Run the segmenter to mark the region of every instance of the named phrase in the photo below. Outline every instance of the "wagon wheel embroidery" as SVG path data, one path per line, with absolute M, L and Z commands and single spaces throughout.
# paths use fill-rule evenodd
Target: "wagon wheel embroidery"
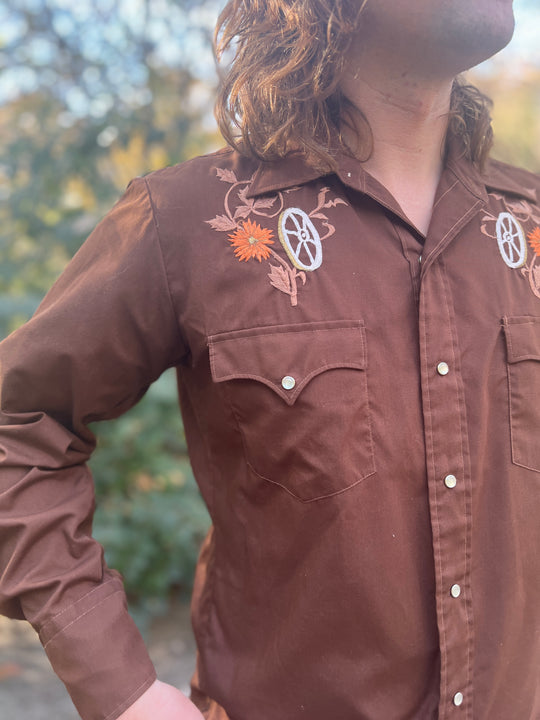
M 256 199 L 247 197 L 247 193 L 253 181 L 253 177 L 247 180 L 238 180 L 234 171 L 215 168 L 218 179 L 230 185 L 224 200 L 225 214 L 206 221 L 215 230 L 228 233 L 228 239 L 238 260 L 246 262 L 251 259 L 276 261 L 277 265 L 270 262 L 270 271 L 267 275 L 272 287 L 289 296 L 292 307 L 298 305 L 298 281 L 305 285 L 307 272 L 311 272 L 322 266 L 322 241 L 334 234 L 335 228 L 329 221 L 323 210 L 340 204 L 347 205 L 341 198 L 327 199 L 330 188 L 322 188 L 318 195 L 317 205 L 309 214 L 299 208 L 285 208 L 284 196 L 296 191 L 298 187 L 278 192 L 273 196 Z M 272 231 L 251 219 L 252 215 L 272 219 L 279 216 L 278 232 L 281 243 L 287 254 L 290 264 L 271 247 L 274 243 Z M 311 218 L 319 219 L 327 231 L 322 238 Z
M 296 208 L 289 208 L 282 213 L 279 224 L 279 235 L 281 243 L 293 265 L 297 268 L 304 271 L 314 271 L 322 265 L 322 245 L 320 236 L 309 216 L 303 211 Z
M 540 299 L 540 246 L 540 225 L 538 225 L 526 235 L 522 225 L 531 221 L 540 223 L 540 216 L 537 209 L 524 200 L 514 201 L 509 201 L 501 195 L 494 194 L 490 196 L 501 202 L 506 210 L 495 215 L 490 212 L 486 212 L 482 219 L 481 232 L 488 237 L 496 240 L 501 258 L 510 269 L 519 269 L 522 276 L 527 279 L 534 295 Z M 527 263 L 529 254 L 526 240 L 533 252 L 531 260 Z
M 499 250 L 504 261 L 510 268 L 518 268 L 525 264 L 527 257 L 527 247 L 525 239 L 525 235 L 521 226 L 511 213 L 504 212 L 499 214 L 496 225 L 496 231 Z

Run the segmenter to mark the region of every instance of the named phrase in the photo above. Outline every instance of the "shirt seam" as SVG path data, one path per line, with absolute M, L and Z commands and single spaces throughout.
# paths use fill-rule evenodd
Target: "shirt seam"
M 454 183 L 449 187 L 445 190 L 445 191 L 436 201 L 433 206 L 433 212 L 435 209 L 447 194 L 449 193 L 458 185 L 459 181 L 457 178 Z
M 175 325 L 181 345 L 185 353 L 189 346 L 181 331 L 172 294 L 167 267 L 164 256 L 157 218 L 157 213 L 147 178 L 142 178 L 145 185 L 145 189 L 150 205 L 152 220 L 156 236 L 156 243 L 159 253 L 163 275 L 167 292 L 167 296 L 172 313 Z
M 486 204 L 487 200 L 487 191 L 485 183 L 480 178 L 479 182 L 481 183 L 484 193 L 480 189 L 476 190 L 470 183 L 468 178 L 462 175 L 459 169 L 452 163 L 448 163 L 447 168 L 454 176 L 457 180 L 460 183 L 479 201 L 483 204 Z
M 124 592 L 120 589 L 103 598 L 86 610 L 86 611 L 79 615 L 66 625 L 58 630 L 43 646 L 45 650 L 53 640 L 68 629 L 94 610 L 102 604 L 116 595 L 121 594 L 121 596 Z
M 483 204 L 479 198 L 476 203 L 465 214 L 459 218 L 449 230 L 445 234 L 433 249 L 428 254 L 426 258 L 426 262 L 423 269 L 423 273 L 425 274 L 427 268 L 432 264 L 433 264 L 442 251 L 447 240 L 457 228 L 460 228 L 460 225 L 465 224 L 476 214 L 479 209 L 479 206 Z
M 118 582 L 117 578 L 112 578 L 97 586 L 76 600 L 44 623 L 39 630 L 40 635 L 44 633 L 44 632 L 50 624 L 55 623 L 67 612 L 73 608 L 78 604 L 89 598 L 92 594 L 96 593 L 110 585 Z M 61 628 L 49 639 L 44 647 L 49 644 L 56 635 L 65 628 Z M 116 593 L 110 593 L 101 599 L 104 600 Z M 79 617 L 83 617 L 85 613 L 81 614 L 72 622 L 76 622 Z M 69 627 L 70 623 L 64 627 Z
M 314 333 L 331 332 L 347 330 L 361 331 L 362 336 L 365 328 L 363 324 L 353 326 L 329 328 L 316 328 L 301 330 L 285 330 L 281 332 L 254 332 L 251 334 L 232 338 L 227 336 L 233 333 L 249 331 L 252 328 L 246 328 L 243 330 L 236 330 L 225 333 L 216 334 L 208 336 L 208 341 L 212 344 L 216 344 L 222 342 L 251 339 L 254 337 L 264 337 L 281 336 L 287 334 L 292 334 L 297 335 L 303 333 Z M 362 348 L 365 352 L 364 343 L 364 338 L 362 337 Z M 262 328 L 253 328 L 253 330 L 259 330 Z

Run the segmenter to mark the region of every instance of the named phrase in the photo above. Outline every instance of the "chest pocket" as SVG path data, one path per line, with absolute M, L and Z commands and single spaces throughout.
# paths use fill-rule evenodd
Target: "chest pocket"
M 366 336 L 363 324 L 358 321 L 331 321 L 257 328 L 215 335 L 208 338 L 213 381 L 221 383 L 238 423 L 242 435 L 247 463 L 260 478 L 280 486 L 297 498 L 305 502 L 332 496 L 349 488 L 375 472 L 368 397 Z
M 507 348 L 512 455 L 513 463 L 540 473 L 540 318 L 536 317 L 521 316 L 503 319 Z

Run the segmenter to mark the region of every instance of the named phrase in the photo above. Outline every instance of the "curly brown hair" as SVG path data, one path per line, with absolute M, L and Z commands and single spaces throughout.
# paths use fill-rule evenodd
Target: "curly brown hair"
M 344 126 L 353 127 L 352 118 L 356 114 L 357 147 L 368 157 L 371 151 L 372 137 L 368 122 L 340 90 L 347 51 L 357 29 L 361 12 L 367 1 L 351 0 L 229 0 L 219 17 L 215 35 L 215 49 L 218 63 L 231 52 L 232 57 L 222 78 L 215 110 L 216 118 L 225 140 L 242 154 L 264 160 L 275 160 L 294 150 L 303 151 L 308 163 L 324 171 L 336 170 L 336 150 L 353 154 L 343 135 Z M 482 168 L 493 143 L 490 113 L 491 101 L 477 89 L 458 78 L 454 83 L 450 113 L 450 131 L 462 137 L 469 159 Z

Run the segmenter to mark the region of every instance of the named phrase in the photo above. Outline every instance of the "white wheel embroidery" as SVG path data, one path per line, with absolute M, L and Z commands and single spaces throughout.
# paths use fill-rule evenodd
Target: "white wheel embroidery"
M 308 215 L 299 208 L 289 208 L 281 214 L 279 225 L 279 234 L 280 240 L 292 263 L 296 268 L 306 271 L 314 271 L 322 265 L 322 245 L 319 233 Z
M 496 226 L 496 231 L 499 249 L 502 257 L 507 266 L 511 268 L 519 268 L 525 264 L 527 257 L 527 247 L 524 233 L 522 227 L 513 215 L 507 212 L 499 213 Z

